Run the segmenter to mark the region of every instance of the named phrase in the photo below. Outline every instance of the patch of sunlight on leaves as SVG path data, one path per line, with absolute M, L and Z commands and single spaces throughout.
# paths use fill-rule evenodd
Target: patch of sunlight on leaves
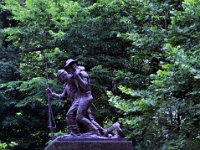
M 17 116 L 21 116 L 23 114 L 21 112 L 17 112 L 16 114 Z
M 134 91 L 133 89 L 125 87 L 126 86 L 119 86 L 120 92 L 121 90 L 123 94 L 124 93 L 133 97 L 133 98 L 136 97 L 136 98 L 141 97 L 141 95 L 138 91 Z

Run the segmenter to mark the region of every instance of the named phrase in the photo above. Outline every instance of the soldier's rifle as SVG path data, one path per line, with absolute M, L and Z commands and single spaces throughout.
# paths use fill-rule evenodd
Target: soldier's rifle
M 54 132 L 56 128 L 55 118 L 54 117 L 52 109 L 51 100 L 51 96 L 50 98 L 49 94 L 47 94 L 48 102 L 48 124 L 49 122 L 48 127 L 50 130 L 51 138 L 52 140 L 55 139 L 55 135 Z M 46 70 L 45 68 L 46 74 L 46 88 L 49 89 L 48 79 L 49 81 L 48 72 L 48 64 L 46 61 Z

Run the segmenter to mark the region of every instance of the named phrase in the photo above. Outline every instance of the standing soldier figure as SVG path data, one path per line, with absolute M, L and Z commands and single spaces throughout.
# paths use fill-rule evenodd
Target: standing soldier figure
M 54 93 L 49 89 L 46 89 L 48 95 L 53 98 L 64 99 L 67 97 L 72 101 L 72 104 L 67 113 L 66 118 L 67 124 L 70 131 L 70 135 L 73 136 L 79 136 L 80 134 L 80 133 L 76 119 L 77 107 L 78 109 L 79 102 L 78 98 L 77 91 L 76 87 L 72 79 L 70 78 L 73 77 L 64 70 L 62 69 L 60 70 L 58 70 L 57 77 L 60 82 L 64 84 L 63 88 L 64 88 L 63 92 L 62 94 L 58 94 Z
M 79 101 L 79 104 L 76 117 L 77 121 L 87 128 L 89 132 L 86 134 L 96 135 L 100 135 L 98 128 L 86 117 L 88 110 L 92 104 L 93 98 L 92 93 L 91 95 L 90 81 L 89 77 L 87 73 L 84 69 L 84 67 L 81 67 L 77 65 L 77 61 L 72 59 L 68 59 L 66 62 L 66 64 L 64 67 L 64 69 L 68 72 L 72 74 L 75 84 L 75 85 L 77 88 L 77 97 Z

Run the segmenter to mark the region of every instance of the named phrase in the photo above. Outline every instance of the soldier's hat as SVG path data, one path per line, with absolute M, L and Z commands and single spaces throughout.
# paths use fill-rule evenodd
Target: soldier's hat
M 61 70 L 58 70 L 57 74 L 57 78 L 59 78 L 61 74 L 65 72 L 65 70 L 63 69 L 59 69 Z
M 73 63 L 77 63 L 79 61 L 72 59 L 68 59 L 66 62 L 65 66 L 63 67 L 66 69 Z

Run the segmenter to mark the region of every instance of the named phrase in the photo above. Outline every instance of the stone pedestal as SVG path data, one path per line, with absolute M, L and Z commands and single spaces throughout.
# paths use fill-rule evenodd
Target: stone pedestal
M 91 138 L 87 138 L 75 137 L 67 138 L 63 137 L 65 138 L 58 138 L 51 142 L 45 149 L 46 150 L 132 150 L 132 142 L 128 141 L 124 139 L 117 139 Z

